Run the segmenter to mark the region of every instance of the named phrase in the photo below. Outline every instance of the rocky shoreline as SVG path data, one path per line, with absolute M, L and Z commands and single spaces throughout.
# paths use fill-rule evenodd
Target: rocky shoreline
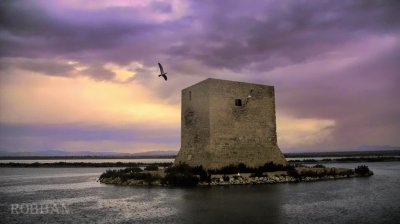
M 229 185 L 244 185 L 265 184 L 287 183 L 294 182 L 309 182 L 313 181 L 332 180 L 339 179 L 356 177 L 356 175 L 346 176 L 348 175 L 338 175 L 336 176 L 312 177 L 295 178 L 290 176 L 268 177 L 252 177 L 244 178 L 230 179 L 229 181 L 217 180 L 210 182 L 210 184 L 206 183 L 199 183 L 199 185 L 206 185 L 217 186 L 222 185 L 220 186 Z
M 270 178 L 271 177 L 254 177 L 242 178 L 242 177 L 235 179 L 233 178 L 228 181 L 224 181 L 223 179 L 215 179 L 209 183 L 205 182 L 201 182 L 197 185 L 202 186 L 215 186 L 238 185 L 243 185 L 266 184 L 286 183 L 295 182 L 307 182 L 320 181 L 340 179 L 349 178 L 359 177 L 361 176 L 353 175 L 348 176 L 346 175 L 339 175 L 335 176 L 315 177 L 311 177 L 295 178 L 290 176 Z M 136 180 L 130 179 L 132 180 L 123 181 L 119 177 L 115 178 L 109 178 L 99 179 L 99 183 L 108 184 L 124 186 L 163 186 L 160 181 L 155 181 L 151 183 L 147 183 L 143 180 Z

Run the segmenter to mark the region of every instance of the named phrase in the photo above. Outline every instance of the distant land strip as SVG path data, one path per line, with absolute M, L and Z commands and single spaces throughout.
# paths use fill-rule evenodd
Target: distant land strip
M 400 156 L 400 150 L 378 150 L 376 151 L 346 151 L 326 152 L 311 152 L 291 153 L 284 153 L 284 156 L 287 158 L 309 157 L 355 157 L 374 156 L 378 157 L 383 156 Z
M 398 156 L 378 156 L 376 157 L 370 156 L 366 157 L 353 157 L 335 158 L 315 159 L 297 159 L 299 160 L 292 159 L 287 162 L 292 163 L 337 163 L 356 162 L 385 162 L 400 161 L 400 157 Z
M 172 165 L 172 162 L 155 162 L 151 163 L 133 162 L 100 162 L 96 163 L 90 162 L 61 162 L 41 163 L 37 162 L 31 163 L 27 163 L 10 162 L 6 163 L 0 163 L 0 167 L 29 167 L 36 168 L 34 167 L 53 168 L 64 168 L 75 167 L 136 167 L 154 165 L 161 167 L 167 167 Z M 314 159 L 307 159 L 291 160 L 287 162 L 294 164 L 299 163 L 331 163 L 364 162 L 385 162 L 400 161 L 400 157 L 396 156 L 381 156 L 377 157 L 354 157 L 336 158 Z
M 173 155 L 78 155 L 80 156 L 74 155 L 51 155 L 29 156 L 12 156 L 0 155 L 0 160 L 57 160 L 55 159 L 62 160 L 95 159 L 173 159 L 177 156 Z M 319 157 L 361 157 L 372 156 L 376 157 L 385 156 L 400 156 L 400 150 L 379 150 L 375 151 L 353 151 L 319 152 L 312 152 L 290 153 L 284 153 L 285 158 L 296 158 Z

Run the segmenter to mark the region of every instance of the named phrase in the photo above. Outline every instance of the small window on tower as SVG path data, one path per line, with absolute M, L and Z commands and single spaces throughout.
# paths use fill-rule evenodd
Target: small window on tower
M 191 101 L 192 96 L 191 98 L 192 95 L 190 90 L 189 92 L 189 100 Z
M 242 102 L 241 99 L 235 99 L 235 105 L 238 106 L 242 106 Z

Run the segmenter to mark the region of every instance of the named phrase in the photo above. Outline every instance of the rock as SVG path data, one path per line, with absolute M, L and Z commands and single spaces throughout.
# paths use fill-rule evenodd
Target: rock
M 151 184 L 154 186 L 161 186 L 161 182 L 158 180 L 155 181 Z

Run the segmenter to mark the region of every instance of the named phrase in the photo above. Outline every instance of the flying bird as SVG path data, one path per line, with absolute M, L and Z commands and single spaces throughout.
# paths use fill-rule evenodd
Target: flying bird
M 252 96 L 253 90 L 252 88 L 249 94 L 246 99 L 245 105 L 247 105 L 247 104 Z
M 159 63 L 158 63 L 160 70 L 160 75 L 157 76 L 162 77 L 166 80 L 164 81 L 167 81 L 167 77 L 166 74 L 168 73 L 164 72 L 162 65 Z

